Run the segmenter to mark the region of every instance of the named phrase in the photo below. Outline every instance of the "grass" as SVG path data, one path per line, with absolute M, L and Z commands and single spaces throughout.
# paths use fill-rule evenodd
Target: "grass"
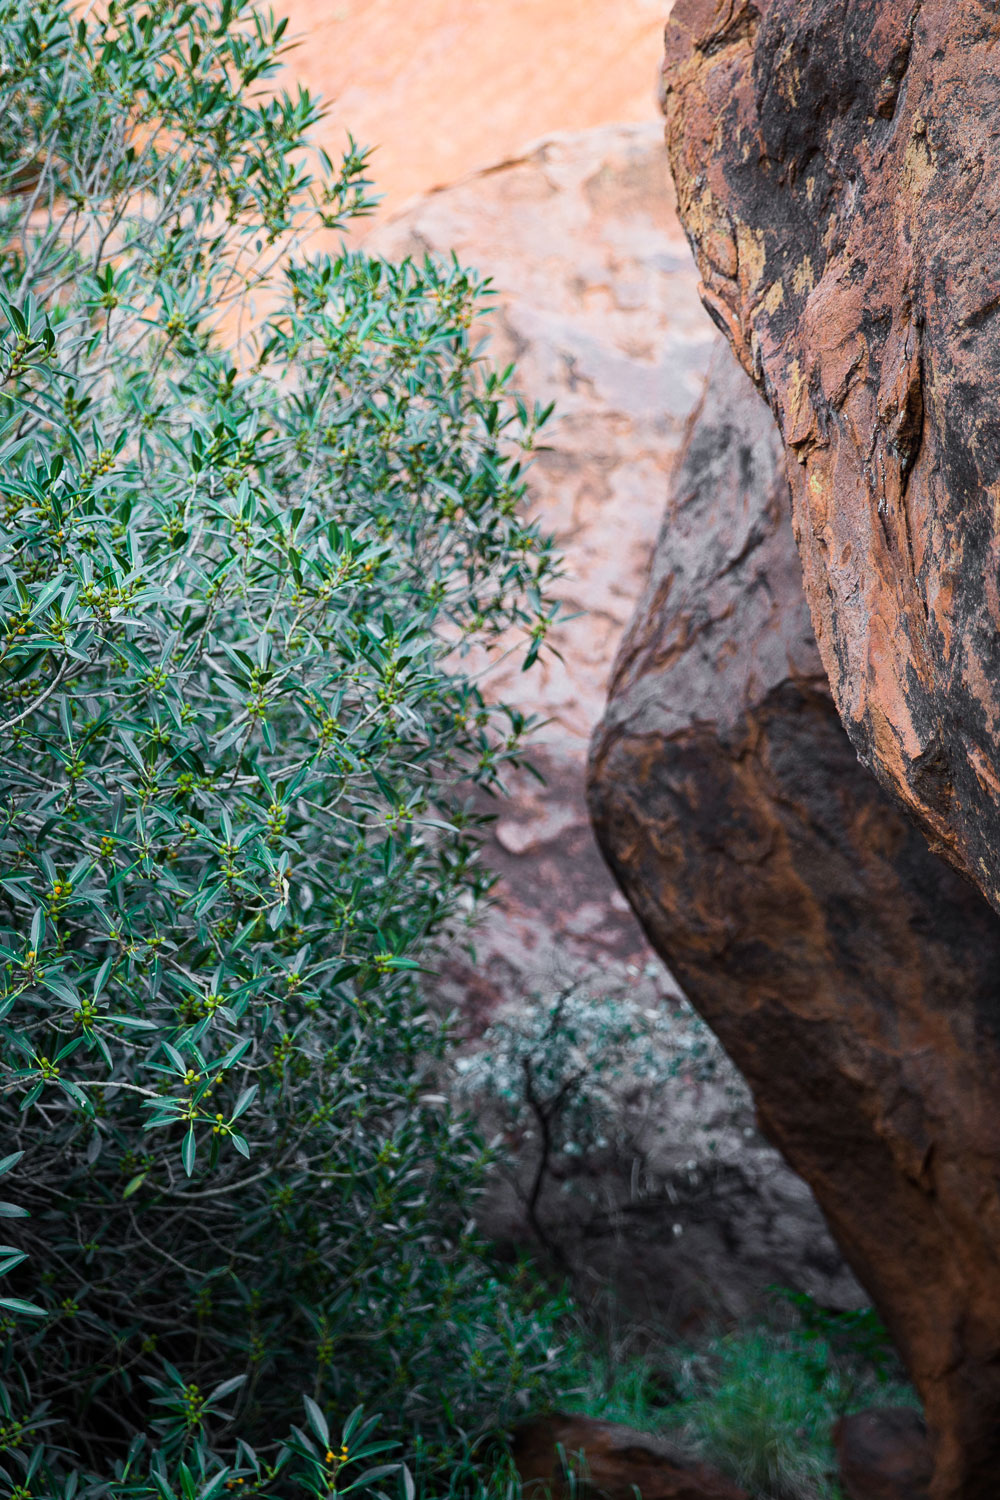
M 763 1330 L 719 1339 L 701 1358 L 701 1367 L 693 1382 L 697 1392 L 684 1408 L 685 1427 L 701 1452 L 753 1493 L 778 1500 L 825 1500 L 833 1494 L 834 1457 L 831 1430 L 839 1412 L 840 1381 L 834 1369 L 817 1367 L 818 1346 L 805 1351 L 800 1344 Z
M 840 1415 L 874 1405 L 912 1404 L 917 1401 L 872 1314 L 825 1314 L 798 1299 L 800 1306 L 778 1305 L 772 1321 L 708 1336 L 697 1345 L 665 1351 L 655 1358 L 623 1349 L 595 1355 L 583 1337 L 572 1353 L 581 1374 L 579 1386 L 566 1404 L 569 1410 L 670 1437 L 745 1487 L 755 1500 L 840 1500 L 831 1430 Z

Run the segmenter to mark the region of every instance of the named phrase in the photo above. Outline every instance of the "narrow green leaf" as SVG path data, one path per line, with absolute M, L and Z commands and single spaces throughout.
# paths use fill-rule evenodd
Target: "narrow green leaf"
M 303 1400 L 307 1415 L 309 1425 L 324 1448 L 329 1448 L 330 1444 L 329 1427 L 325 1416 L 320 1408 L 314 1400 L 305 1394 Z
M 0 1308 L 16 1313 L 37 1317 L 47 1317 L 46 1311 L 35 1304 L 19 1298 L 0 1297 Z
M 148 1174 L 148 1171 L 144 1171 L 132 1177 L 123 1192 L 122 1197 L 124 1201 L 130 1198 L 141 1186 Z

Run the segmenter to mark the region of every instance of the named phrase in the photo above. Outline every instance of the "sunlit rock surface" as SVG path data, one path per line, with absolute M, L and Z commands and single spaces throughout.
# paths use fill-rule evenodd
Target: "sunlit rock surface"
M 679 0 L 668 25 L 665 73 L 667 135 L 684 221 L 697 249 L 707 302 L 777 414 L 789 457 L 796 530 L 819 647 L 847 730 L 862 757 L 920 822 L 929 838 L 1000 907 L 1000 454 L 1000 283 L 995 265 L 1000 206 L 1000 68 L 1000 15 L 995 4 L 966 0 Z
M 671 0 L 589 0 L 582 6 L 572 0 L 481 0 L 284 0 L 279 10 L 290 18 L 289 34 L 302 42 L 288 59 L 294 76 L 325 99 L 329 111 L 316 134 L 333 156 L 351 132 L 357 141 L 375 147 L 372 170 L 383 199 L 375 222 L 396 213 L 411 197 L 452 183 L 467 173 L 520 154 L 526 142 L 554 131 L 578 131 L 612 123 L 650 121 L 657 117 L 656 95 L 664 22 Z

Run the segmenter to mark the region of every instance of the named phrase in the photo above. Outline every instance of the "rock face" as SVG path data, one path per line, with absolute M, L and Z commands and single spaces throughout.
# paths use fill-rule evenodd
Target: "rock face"
M 599 842 L 648 935 L 750 1082 L 764 1131 L 812 1187 L 843 1250 L 888 1323 L 923 1397 L 937 1440 L 936 1500 L 995 1500 L 1000 1469 L 1000 1117 L 1000 923 L 971 886 L 928 850 L 921 834 L 861 766 L 839 722 L 811 631 L 790 524 L 780 442 L 766 407 L 729 355 L 716 373 L 678 471 L 646 593 L 617 658 L 608 709 L 591 751 L 591 805 Z
M 841 1483 L 848 1500 L 926 1500 L 932 1465 L 925 1427 L 918 1413 L 909 1407 L 876 1409 L 847 1416 L 838 1421 L 834 1434 Z
M 623 987 L 652 1000 L 672 983 L 657 964 L 655 978 L 643 973 L 654 957 L 604 866 L 589 826 L 584 790 L 588 737 L 603 708 L 605 686 L 618 640 L 639 594 L 662 506 L 662 477 L 681 445 L 686 419 L 700 395 L 715 335 L 699 304 L 697 271 L 673 208 L 661 129 L 653 122 L 556 136 L 423 198 L 369 236 L 365 249 L 391 257 L 452 254 L 492 278 L 497 294 L 489 355 L 500 368 L 516 359 L 518 384 L 530 400 L 557 407 L 530 475 L 534 511 L 564 550 L 566 574 L 558 589 L 567 618 L 551 637 L 562 658 L 544 658 L 527 674 L 513 658 L 487 674 L 484 690 L 547 722 L 532 743 L 547 784 L 524 775 L 503 807 L 489 861 L 502 877 L 501 905 L 476 939 L 477 960 L 456 965 L 454 1000 L 484 1022 L 501 1002 L 575 978 Z
M 514 1433 L 513 1456 L 529 1500 L 543 1500 L 546 1495 L 565 1500 L 575 1494 L 605 1500 L 633 1500 L 637 1493 L 645 1500 L 749 1500 L 747 1493 L 708 1467 L 683 1457 L 673 1446 L 657 1438 L 618 1424 L 581 1416 L 556 1413 L 523 1425 Z M 569 1486 L 559 1448 L 582 1481 Z
M 999 69 L 1000 12 L 982 0 L 679 0 L 668 25 L 665 88 L 668 144 L 684 222 L 697 252 L 708 305 L 777 415 L 789 457 L 796 529 L 819 646 L 843 721 L 861 757 L 919 820 L 934 847 L 944 851 L 1000 907 L 1000 426 L 995 399 L 1000 376 L 1000 291 L 995 252 L 1000 203 Z
M 348 134 L 375 149 L 371 172 L 384 199 L 376 213 L 376 223 L 397 212 L 414 196 L 452 183 L 469 172 L 521 154 L 526 143 L 554 131 L 581 131 L 620 122 L 656 121 L 656 80 L 662 53 L 662 26 L 671 0 L 549 0 L 418 0 L 284 0 L 278 12 L 290 19 L 289 35 L 304 42 L 289 55 L 290 73 L 325 99 L 328 111 L 314 134 L 332 155 L 339 151 Z

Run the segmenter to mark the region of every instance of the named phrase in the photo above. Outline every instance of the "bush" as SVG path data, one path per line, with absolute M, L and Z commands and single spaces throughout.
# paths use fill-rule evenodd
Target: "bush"
M 837 1410 L 837 1375 L 825 1365 L 817 1381 L 816 1350 L 805 1360 L 797 1343 L 764 1330 L 725 1337 L 709 1349 L 696 1383 L 702 1387 L 685 1411 L 688 1431 L 705 1454 L 749 1488 L 752 1493 L 778 1500 L 810 1500 L 831 1496 L 830 1482 L 834 1471 L 831 1431 Z
M 563 1241 L 568 1227 L 579 1230 L 565 1195 L 552 1203 L 552 1188 L 573 1196 L 575 1213 L 584 1225 L 603 1210 L 596 1187 L 602 1166 L 616 1166 L 634 1179 L 644 1165 L 643 1131 L 649 1117 L 664 1112 L 666 1086 L 679 1076 L 692 1082 L 729 1077 L 732 1069 L 711 1032 L 685 1002 L 648 1009 L 626 994 L 598 996 L 573 986 L 555 995 L 506 1008 L 491 1022 L 475 1051 L 454 1059 L 458 1095 L 504 1135 L 503 1169 L 522 1204 L 533 1235 L 560 1265 L 569 1265 Z
M 823 1313 L 794 1294 L 784 1294 L 790 1305 L 799 1304 L 799 1317 L 778 1319 L 773 1326 L 739 1329 L 710 1343 L 681 1364 L 678 1385 L 688 1401 L 676 1409 L 689 1437 L 710 1460 L 765 1500 L 835 1500 L 839 1493 L 832 1431 L 839 1416 L 868 1407 L 917 1403 L 874 1312 L 869 1308 L 843 1313 Z
M 178 1494 L 344 1492 L 376 1456 L 367 1484 L 381 1485 L 380 1434 L 430 1487 L 474 1485 L 455 1457 L 547 1388 L 554 1312 L 527 1307 L 493 1275 L 467 1220 L 486 1154 L 471 1129 L 428 1084 L 447 1032 L 422 1001 L 418 976 L 489 889 L 465 789 L 492 787 L 522 752 L 525 719 L 483 699 L 470 663 L 520 637 L 534 659 L 548 627 L 552 547 L 523 517 L 523 463 L 544 413 L 527 411 L 469 345 L 487 290 L 458 264 L 387 266 L 357 251 L 305 260 L 296 246 L 311 227 L 337 228 L 369 206 L 364 155 L 352 148 L 338 169 L 303 148 L 317 106 L 273 87 L 283 28 L 236 0 L 117 0 L 85 14 L 50 0 L 0 3 L 1 556 L 0 1084 L 10 1190 L 0 1464 L 17 1495 Z M 355 1406 L 384 1411 L 375 1440 Z

